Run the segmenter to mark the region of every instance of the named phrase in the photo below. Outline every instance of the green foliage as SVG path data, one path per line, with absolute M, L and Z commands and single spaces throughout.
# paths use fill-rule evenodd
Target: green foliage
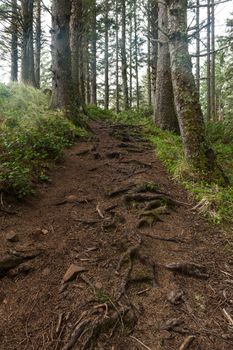
M 222 123 L 212 123 L 207 126 L 207 136 L 216 152 L 219 163 L 230 180 L 231 186 L 227 187 L 222 187 L 215 184 L 205 183 L 199 180 L 198 174 L 194 170 L 187 162 L 184 156 L 182 144 L 180 136 L 170 132 L 161 130 L 155 126 L 152 120 L 144 110 L 138 111 L 131 110 L 110 116 L 110 119 L 115 122 L 120 122 L 129 125 L 135 125 L 143 127 L 143 132 L 147 139 L 155 145 L 157 155 L 164 165 L 168 172 L 172 174 L 173 178 L 182 184 L 198 202 L 197 210 L 213 222 L 217 224 L 225 222 L 232 222 L 233 202 L 233 141 L 232 136 L 233 126 L 233 122 L 229 120 Z
M 229 118 L 221 122 L 209 123 L 207 127 L 207 136 L 212 144 L 216 154 L 217 154 L 218 160 L 222 167 L 225 173 L 229 179 L 231 184 L 233 184 L 233 136 L 232 138 L 233 132 L 233 120 Z
M 115 114 L 110 110 L 108 110 L 102 109 L 94 105 L 89 105 L 87 106 L 86 107 L 86 111 L 89 118 L 89 119 L 96 120 L 105 120 L 103 119 L 111 120 L 113 119 Z
M 0 115 L 1 119 L 0 130 L 0 189 L 9 192 L 13 193 L 20 198 L 30 194 L 34 193 L 35 184 L 39 181 L 49 181 L 46 172 L 52 160 L 57 160 L 62 154 L 64 148 L 72 145 L 76 136 L 86 136 L 86 131 L 80 128 L 76 128 L 73 124 L 62 116 L 62 114 L 53 112 L 47 109 L 47 97 L 41 92 L 30 87 L 14 84 L 8 86 L 0 84 Z

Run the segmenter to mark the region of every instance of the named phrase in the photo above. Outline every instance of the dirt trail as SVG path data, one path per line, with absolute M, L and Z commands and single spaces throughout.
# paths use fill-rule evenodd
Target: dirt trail
M 1 350 L 54 349 L 100 349 L 104 350 L 147 349 L 193 349 L 214 350 L 233 349 L 233 285 L 232 261 L 227 254 L 228 242 L 224 234 L 211 227 L 192 210 L 193 204 L 189 200 L 185 191 L 172 181 L 165 172 L 152 147 L 141 139 L 137 129 L 94 122 L 92 126 L 95 135 L 91 141 L 79 142 L 71 149 L 66 152 L 64 162 L 58 166 L 52 177 L 52 184 L 41 189 L 39 197 L 16 207 L 17 215 L 0 212 L 1 234 L 1 256 L 15 257 L 17 261 L 14 269 L 0 269 L 0 345 Z M 62 278 L 72 263 L 81 270 L 76 272 L 74 280 L 63 283 Z M 17 237 L 8 237 L 12 242 L 4 238 L 11 231 L 17 232 Z M 31 259 L 25 260 L 26 255 Z

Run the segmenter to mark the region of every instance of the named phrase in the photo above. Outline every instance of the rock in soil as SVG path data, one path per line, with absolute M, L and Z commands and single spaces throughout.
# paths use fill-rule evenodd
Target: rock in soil
M 79 273 L 86 271 L 87 269 L 83 267 L 81 267 L 75 264 L 71 264 L 70 266 L 63 277 L 63 282 L 69 282 L 75 279 Z
M 168 301 L 172 304 L 177 305 L 183 302 L 184 300 L 183 301 L 184 292 L 181 290 L 174 290 L 170 292 L 167 297 Z
M 11 231 L 6 234 L 6 239 L 8 242 L 12 242 L 13 244 L 13 242 L 17 242 L 19 241 L 19 237 L 17 233 L 15 231 Z

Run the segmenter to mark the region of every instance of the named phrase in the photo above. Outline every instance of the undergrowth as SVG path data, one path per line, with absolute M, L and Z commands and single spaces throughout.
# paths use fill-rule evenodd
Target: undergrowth
M 165 166 L 166 170 L 180 183 L 185 187 L 198 203 L 196 208 L 211 221 L 217 224 L 225 222 L 233 222 L 233 160 L 233 140 L 232 136 L 233 132 L 233 123 L 229 121 L 218 123 L 207 124 L 207 136 L 217 155 L 218 161 L 230 181 L 230 186 L 226 187 L 222 187 L 212 183 L 207 183 L 199 180 L 197 175 L 189 165 L 185 159 L 181 140 L 180 136 L 170 132 L 161 130 L 154 125 L 151 115 L 150 110 L 132 110 L 116 114 L 111 111 L 104 111 L 92 106 L 90 112 L 94 118 L 108 119 L 114 122 L 142 126 L 144 135 L 147 139 L 155 145 L 156 149 L 156 154 Z
M 23 85 L 15 84 L 8 85 L 0 84 L 0 191 L 12 193 L 19 198 L 21 198 L 34 193 L 36 183 L 49 180 L 47 173 L 52 161 L 55 161 L 60 158 L 65 147 L 71 146 L 77 136 L 86 136 L 85 129 L 75 127 L 72 123 L 63 117 L 61 113 L 48 110 L 48 104 L 47 97 L 41 92 L 32 88 Z

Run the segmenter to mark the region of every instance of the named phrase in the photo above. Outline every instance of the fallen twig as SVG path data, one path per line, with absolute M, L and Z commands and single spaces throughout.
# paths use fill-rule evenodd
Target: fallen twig
M 101 218 L 103 219 L 104 218 L 104 214 L 102 212 L 99 207 L 99 202 L 96 207 L 96 210 Z
M 191 335 L 187 337 L 186 337 L 184 341 L 179 348 L 179 350 L 187 350 L 191 345 L 196 337 L 192 335 Z
M 224 309 L 222 310 L 224 315 L 226 319 L 229 323 L 232 327 L 233 325 L 233 320 L 229 313 L 225 310 L 227 309 L 222 308 Z
M 56 329 L 56 330 L 57 335 L 60 331 L 62 323 L 64 313 L 60 313 L 58 319 L 58 321 Z
M 151 288 L 146 288 L 148 289 L 145 289 L 136 293 L 137 295 L 141 295 L 151 290 Z
M 150 348 L 141 341 L 135 337 L 134 336 L 130 336 L 130 338 L 136 341 L 146 349 L 149 350 L 153 350 Z

